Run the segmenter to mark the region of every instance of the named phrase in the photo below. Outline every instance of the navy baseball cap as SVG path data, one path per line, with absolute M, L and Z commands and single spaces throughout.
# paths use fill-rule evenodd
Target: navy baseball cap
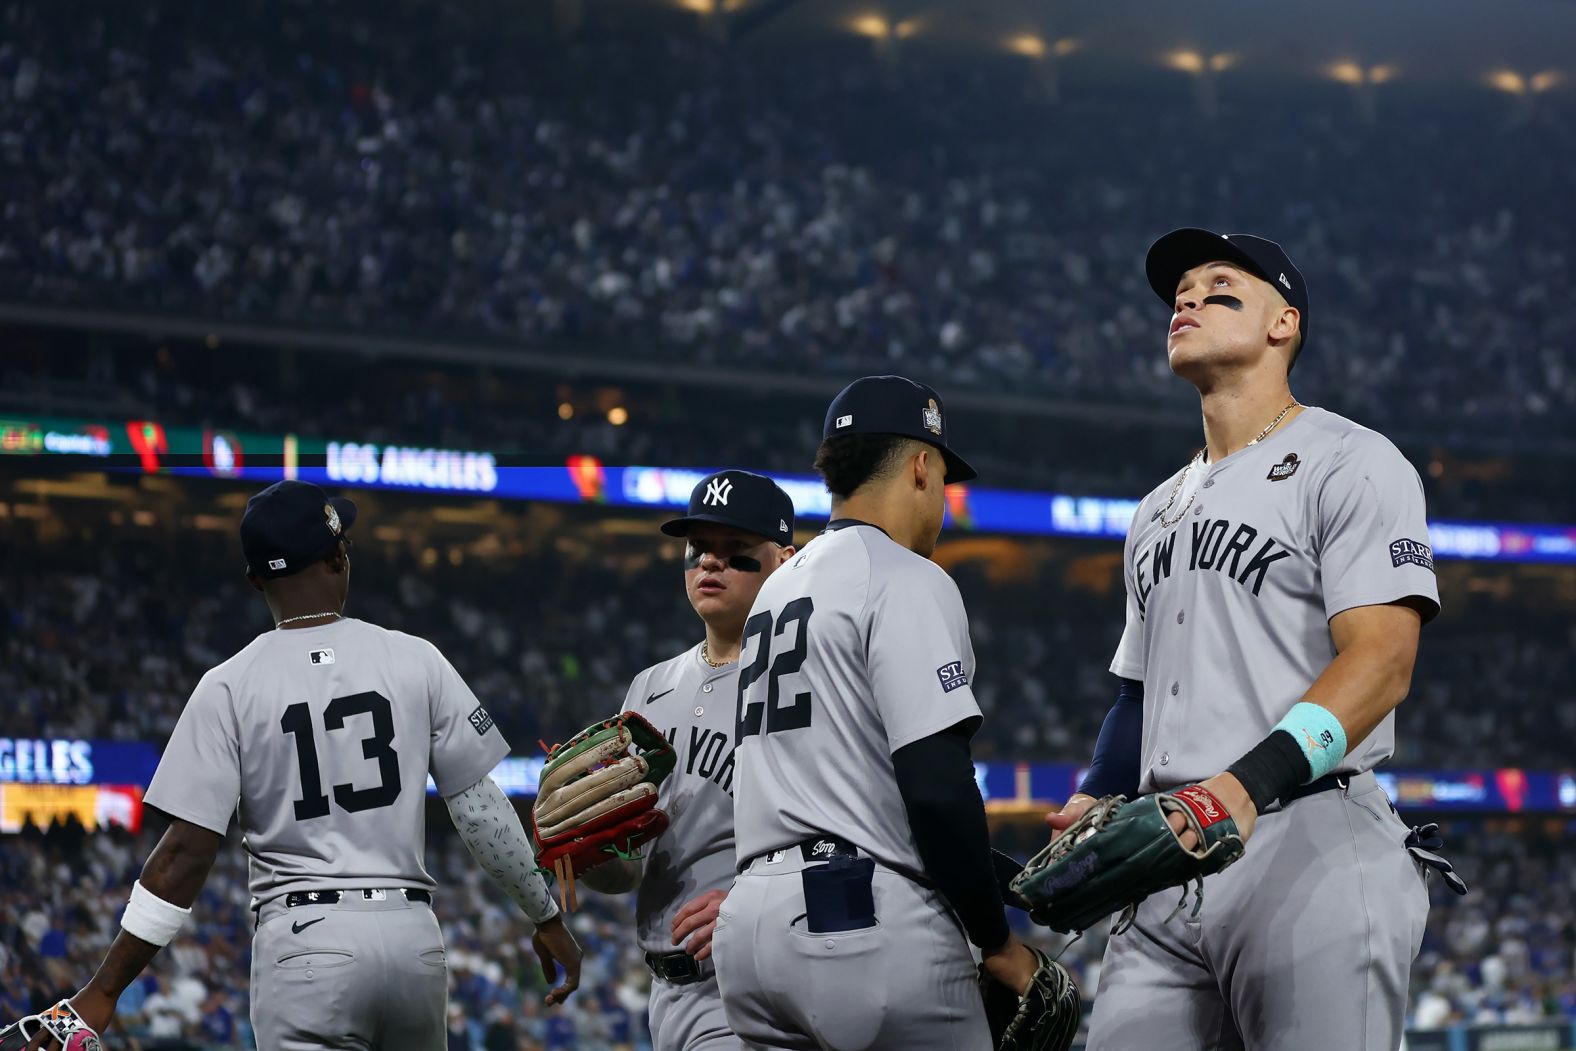
M 789 495 L 768 477 L 744 470 L 722 470 L 701 480 L 692 491 L 685 516 L 667 521 L 660 528 L 668 536 L 684 537 L 694 523 L 708 522 L 729 526 L 762 536 L 779 544 L 792 544 L 795 511 Z
M 295 480 L 283 480 L 250 497 L 240 525 L 240 535 L 248 572 L 266 580 L 289 576 L 326 557 L 356 520 L 356 507 L 351 500 L 340 497 L 330 498 L 316 485 Z
M 1220 234 L 1197 228 L 1182 228 L 1164 235 L 1151 246 L 1146 257 L 1145 269 L 1151 287 L 1169 307 L 1174 307 L 1178 283 L 1187 270 L 1214 261 L 1231 262 L 1276 287 L 1289 304 L 1299 311 L 1301 340 L 1299 351 L 1306 348 L 1310 321 L 1307 287 L 1302 275 L 1278 243 L 1264 238 L 1242 234 Z
M 945 483 L 952 484 L 974 480 L 978 474 L 963 458 L 951 450 L 947 440 L 941 398 L 933 388 L 901 376 L 866 376 L 848 385 L 832 401 L 824 422 L 823 439 L 849 434 L 891 434 L 921 441 L 940 449 L 946 468 Z

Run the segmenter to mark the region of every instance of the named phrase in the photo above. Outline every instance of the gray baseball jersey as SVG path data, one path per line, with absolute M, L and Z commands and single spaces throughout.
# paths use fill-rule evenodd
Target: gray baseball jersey
M 1199 464 L 1167 481 L 1140 502 L 1123 551 L 1127 598 L 1126 627 L 1110 671 L 1144 683 L 1141 792 L 1172 787 L 1218 774 L 1269 733 L 1336 656 L 1328 621 L 1343 610 L 1413 598 L 1426 604 L 1429 618 L 1439 609 L 1420 478 L 1412 466 L 1385 437 L 1325 410 L 1309 407 L 1266 439 L 1212 464 Z M 1365 772 L 1394 754 L 1394 714 L 1347 755 L 1336 772 Z
M 675 769 L 660 787 L 657 805 L 669 815 L 669 827 L 647 850 L 636 906 L 638 937 L 643 949 L 662 954 L 675 952 L 671 931 L 672 918 L 682 905 L 709 890 L 729 888 L 735 875 L 733 794 L 735 770 L 733 730 L 739 664 L 714 669 L 701 660 L 699 644 L 678 656 L 642 671 L 633 679 L 622 709 L 640 714 L 667 736 L 678 755 Z
M 895 779 L 891 754 L 906 745 L 980 714 L 970 684 L 975 664 L 963 605 L 955 583 L 939 566 L 894 542 L 880 529 L 863 523 L 835 522 L 762 585 L 747 622 L 741 656 L 736 735 L 738 770 L 735 796 L 738 864 L 823 833 L 842 837 L 889 867 L 918 874 L 924 871 Z
M 485 777 L 509 750 L 499 730 L 453 667 L 429 641 L 353 619 L 343 619 L 323 626 L 267 632 L 202 678 L 184 709 L 145 796 L 146 802 L 170 815 L 223 834 L 236 808 L 250 861 L 250 889 L 256 904 L 292 891 L 366 887 L 429 889 L 435 884 L 423 866 L 426 780 L 430 772 L 444 797 L 459 792 Z

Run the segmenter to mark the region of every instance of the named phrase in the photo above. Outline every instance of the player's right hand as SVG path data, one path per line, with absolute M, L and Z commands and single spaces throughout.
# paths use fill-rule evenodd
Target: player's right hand
M 1015 994 L 1021 997 L 1027 992 L 1040 965 L 1036 956 L 1014 935 L 1009 934 L 1008 939 L 997 949 L 983 955 L 982 962 L 993 979 L 1012 990 Z
M 1046 820 L 1052 831 L 1051 839 L 1053 843 L 1059 835 L 1084 815 L 1097 801 L 1094 797 L 1080 793 L 1076 793 L 1064 803 L 1059 813 L 1048 814 Z
M 556 980 L 556 966 L 562 966 L 565 980 L 546 995 L 545 1002 L 550 1006 L 563 1003 L 578 987 L 580 980 L 582 952 L 561 914 L 540 924 L 532 938 L 532 943 L 541 963 L 544 979 L 550 984 Z

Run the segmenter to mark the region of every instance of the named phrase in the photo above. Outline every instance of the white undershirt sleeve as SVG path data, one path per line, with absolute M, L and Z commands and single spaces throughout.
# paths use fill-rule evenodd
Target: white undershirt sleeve
M 493 882 L 511 897 L 533 923 L 540 924 L 557 916 L 560 910 L 537 866 L 533 848 L 517 811 L 490 775 L 445 800 L 452 820 L 469 852 Z

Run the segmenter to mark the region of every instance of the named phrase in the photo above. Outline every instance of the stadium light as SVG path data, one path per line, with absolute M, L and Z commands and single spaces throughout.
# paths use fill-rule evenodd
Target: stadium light
M 1165 58 L 1166 64 L 1171 68 L 1192 74 L 1200 74 L 1206 69 L 1205 58 L 1199 53 L 1195 51 L 1180 50 L 1169 54 Z
M 574 408 L 572 404 L 566 401 L 559 404 L 557 410 L 557 414 L 560 419 L 566 421 L 572 418 L 574 414 Z
M 1221 72 L 1229 68 L 1236 63 L 1238 56 L 1230 53 L 1218 53 L 1210 57 L 1209 62 L 1209 67 L 1212 72 Z
M 1519 73 L 1509 70 L 1499 70 L 1490 73 L 1487 78 L 1488 85 L 1510 94 L 1521 95 L 1527 93 L 1527 80 Z
M 628 411 L 622 406 L 614 406 L 608 411 L 607 416 L 608 422 L 614 426 L 621 426 L 628 422 L 629 416 Z
M 1554 70 L 1547 70 L 1532 76 L 1528 82 L 1531 91 L 1538 93 L 1546 91 L 1560 84 L 1563 80 L 1563 74 Z
M 853 18 L 848 24 L 850 29 L 861 35 L 877 39 L 885 39 L 891 35 L 891 26 L 887 19 L 878 14 L 868 14 Z
M 1354 86 L 1360 86 L 1366 84 L 1376 85 L 1384 83 L 1394 78 L 1398 71 L 1394 65 L 1382 64 L 1365 68 L 1357 63 L 1349 60 L 1337 62 L 1328 67 L 1326 71 L 1331 78 L 1339 82 Z
M 1047 53 L 1047 49 L 1044 39 L 1032 33 L 1021 33 L 1008 38 L 1006 44 L 1008 51 L 1034 59 L 1044 58 Z
M 703 15 L 712 15 L 716 13 L 717 7 L 717 0 L 676 0 L 677 5 L 682 8 Z
M 911 18 L 893 25 L 892 32 L 898 39 L 906 39 L 918 33 L 924 25 L 920 18 Z
M 1074 38 L 1060 38 L 1052 46 L 1052 53 L 1057 57 L 1065 57 L 1071 54 L 1077 50 L 1079 46 L 1079 42 Z

